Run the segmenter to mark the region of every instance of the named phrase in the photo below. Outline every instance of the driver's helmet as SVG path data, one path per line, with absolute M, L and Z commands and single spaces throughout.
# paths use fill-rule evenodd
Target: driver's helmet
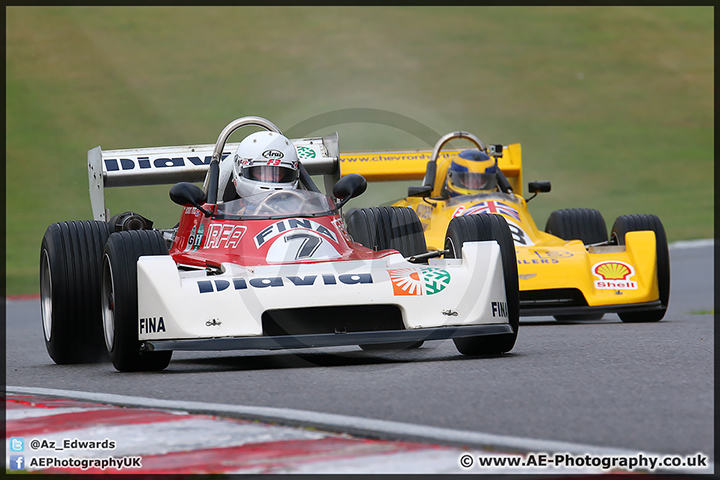
M 296 150 L 291 141 L 281 134 L 267 131 L 253 133 L 241 141 L 233 158 L 232 180 L 239 197 L 248 197 L 260 193 L 297 188 L 299 176 L 299 162 Z
M 451 163 L 447 171 L 447 178 L 446 187 L 449 197 L 495 191 L 497 186 L 497 167 L 494 160 L 489 155 L 482 151 L 478 150 L 465 150 L 452 158 Z

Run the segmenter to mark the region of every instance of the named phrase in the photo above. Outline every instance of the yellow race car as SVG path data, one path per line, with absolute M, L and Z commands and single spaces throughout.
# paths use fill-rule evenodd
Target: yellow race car
M 552 315 L 558 320 L 598 320 L 606 313 L 617 313 L 623 322 L 652 322 L 661 320 L 667 310 L 670 286 L 669 258 L 666 234 L 659 217 L 649 214 L 621 215 L 614 221 L 609 237 L 604 219 L 598 210 L 583 208 L 555 210 L 548 219 L 544 231 L 538 229 L 527 208 L 527 202 L 541 192 L 549 192 L 552 186 L 546 181 L 528 183 L 530 198 L 523 199 L 521 153 L 520 144 L 486 146 L 480 139 L 470 133 L 458 131 L 443 136 L 430 151 L 377 152 L 344 154 L 340 157 L 342 174 L 359 173 L 371 181 L 423 179 L 422 185 L 408 187 L 408 197 L 393 204 L 411 208 L 417 213 L 424 231 L 428 252 L 424 257 L 441 256 L 459 258 L 447 229 L 453 218 L 479 214 L 494 214 L 502 216 L 509 226 L 515 246 L 519 280 L 520 316 Z M 459 139 L 470 141 L 475 148 L 460 150 L 442 149 L 449 141 Z

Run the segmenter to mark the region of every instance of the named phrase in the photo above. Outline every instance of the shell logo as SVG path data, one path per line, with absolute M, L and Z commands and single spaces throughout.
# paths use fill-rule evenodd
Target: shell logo
M 592 268 L 592 273 L 600 279 L 594 281 L 595 288 L 600 289 L 614 289 L 612 290 L 634 289 L 638 289 L 638 282 L 628 279 L 636 274 L 633 266 L 624 262 L 618 261 L 606 261 L 595 264 Z
M 388 270 L 393 287 L 393 292 L 395 296 L 413 295 L 417 296 L 426 295 L 433 295 L 445 289 L 450 282 L 450 274 L 446 270 L 435 268 L 424 268 L 420 269 L 412 268 L 405 268 L 401 269 L 394 269 Z

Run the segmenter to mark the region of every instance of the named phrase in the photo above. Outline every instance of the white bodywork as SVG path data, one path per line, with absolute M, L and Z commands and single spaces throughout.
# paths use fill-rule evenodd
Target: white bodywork
M 401 308 L 405 329 L 432 328 L 463 325 L 508 324 L 507 307 L 500 248 L 496 241 L 465 243 L 461 260 L 432 259 L 428 266 L 409 263 L 398 253 L 377 260 L 330 262 L 258 266 L 250 269 L 228 263 L 222 264 L 223 274 L 209 276 L 204 269 L 180 271 L 170 256 L 149 256 L 138 259 L 138 279 L 139 341 L 158 340 L 262 336 L 261 316 L 266 309 L 277 309 L 342 305 L 395 304 Z

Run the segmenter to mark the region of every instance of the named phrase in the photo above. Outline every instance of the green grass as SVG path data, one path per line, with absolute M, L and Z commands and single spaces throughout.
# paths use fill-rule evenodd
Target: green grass
M 537 198 L 529 205 L 539 227 L 556 208 L 588 207 L 601 209 L 609 226 L 622 213 L 656 213 L 663 221 L 670 241 L 713 237 L 714 32 L 712 7 L 7 7 L 6 12 L 6 95 L 7 293 L 37 293 L 39 246 L 46 227 L 55 221 L 90 218 L 86 162 L 87 150 L 100 144 L 104 149 L 214 142 L 223 126 L 241 115 L 261 115 L 287 131 L 307 118 L 341 109 L 372 108 L 405 115 L 441 134 L 460 129 L 474 133 L 487 143 L 522 143 L 525 180 L 552 180 L 554 190 Z M 348 121 L 303 135 L 339 132 L 342 151 L 429 147 L 426 142 L 394 126 Z M 109 190 L 107 206 L 115 213 L 134 209 L 165 227 L 175 223 L 180 208 L 170 203 L 167 186 Z M 403 196 L 408 183 L 374 185 L 353 206 L 382 204 Z

